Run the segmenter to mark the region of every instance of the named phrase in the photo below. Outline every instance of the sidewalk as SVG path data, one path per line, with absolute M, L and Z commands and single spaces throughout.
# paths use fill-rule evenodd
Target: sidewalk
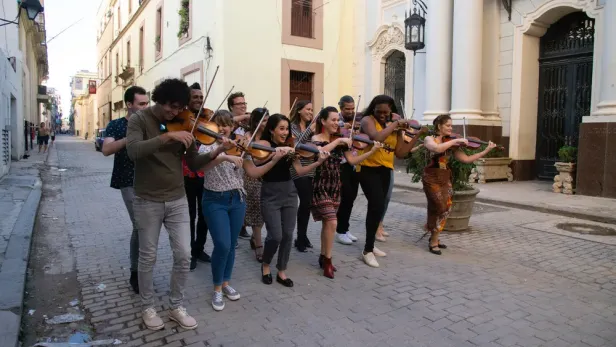
M 552 192 L 552 183 L 545 181 L 521 181 L 517 182 L 495 182 L 483 184 L 474 184 L 480 191 L 477 197 L 477 201 L 491 204 L 560 215 L 610 224 L 616 224 L 616 199 L 612 199 L 579 195 L 566 195 Z M 423 192 L 422 183 L 411 183 L 411 176 L 404 171 L 396 170 L 394 180 L 396 188 Z
M 0 180 L 0 322 L 0 346 L 12 347 L 17 345 L 20 329 L 24 290 L 33 230 L 41 194 L 42 186 L 39 173 L 40 168 L 44 165 L 49 152 L 40 154 L 35 150 L 30 152 L 30 157 L 16 162 L 12 162 L 9 173 Z

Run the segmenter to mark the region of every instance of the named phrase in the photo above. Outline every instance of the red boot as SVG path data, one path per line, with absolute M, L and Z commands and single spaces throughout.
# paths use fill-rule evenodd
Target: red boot
M 334 267 L 332 264 L 332 260 L 333 259 L 324 257 L 323 260 L 323 274 L 324 276 L 329 278 L 334 279 Z

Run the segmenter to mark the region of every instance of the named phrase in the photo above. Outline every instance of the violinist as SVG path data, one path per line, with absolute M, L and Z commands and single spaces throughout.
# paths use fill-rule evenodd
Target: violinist
M 357 196 L 359 187 L 359 177 L 355 166 L 348 163 L 343 157 L 340 167 L 341 191 L 340 204 L 337 213 L 336 242 L 346 245 L 350 245 L 359 239 L 349 232 L 350 223 L 349 223 L 354 202 Z M 339 100 L 340 114 L 339 121 L 340 131 L 345 138 L 350 135 L 353 118 L 355 118 L 356 127 L 360 126 L 361 118 L 361 114 L 355 112 L 356 105 L 354 99 L 350 96 L 346 95 Z
M 281 160 L 275 156 L 270 162 L 276 160 L 273 168 L 263 175 L 261 193 L 261 209 L 267 232 L 263 256 L 262 271 L 262 282 L 268 285 L 272 283 L 270 264 L 276 252 L 278 251 L 278 261 L 276 266 L 278 270 L 276 281 L 286 287 L 293 287 L 294 283 L 286 274 L 292 243 L 292 238 L 296 220 L 298 202 L 297 191 L 292 181 L 290 170 L 291 166 L 299 176 L 305 175 L 323 163 L 328 156 L 327 152 L 320 151 L 318 159 L 309 165 L 303 166 L 298 158 L 294 156 Z M 270 116 L 262 135 L 262 141 L 277 149 L 286 152 L 293 152 L 293 147 L 289 147 L 290 130 L 289 129 L 290 121 L 285 115 L 275 114 Z
M 252 232 L 252 236 L 250 240 L 251 247 L 254 251 L 256 260 L 261 263 L 263 250 L 261 231 L 264 224 L 261 212 L 260 202 L 261 196 L 261 180 L 244 175 L 244 187 L 247 195 L 246 200 L 247 204 L 246 213 L 244 220 L 244 225 L 251 227 Z M 253 140 L 257 141 L 261 140 L 262 134 L 269 117 L 267 109 L 263 108 L 256 108 L 251 113 L 249 130 L 244 137 L 250 139 L 254 132 L 256 132 Z M 263 121 L 259 122 L 264 118 Z
M 164 223 L 169 236 L 173 257 L 169 299 L 170 309 L 169 318 L 185 329 L 194 329 L 198 326 L 196 320 L 188 314 L 183 306 L 183 294 L 189 272 L 190 258 L 190 231 L 187 200 L 185 194 L 181 157 L 180 153 L 186 152 L 185 157 L 187 163 L 192 170 L 197 170 L 219 155 L 225 149 L 221 147 L 209 153 L 198 155 L 193 136 L 189 131 L 166 131 L 168 122 L 173 120 L 190 102 L 190 89 L 186 83 L 179 79 L 165 79 L 152 91 L 152 99 L 156 104 L 133 114 L 129 119 L 127 134 L 127 149 L 128 155 L 135 165 L 134 182 L 135 198 L 133 202 L 134 217 L 138 229 L 139 245 L 139 263 L 138 272 L 143 322 L 148 329 L 159 330 L 164 328 L 164 322 L 158 315 L 154 306 L 153 269 L 156 260 L 158 244 L 161 228 Z
M 237 135 L 244 136 L 246 131 L 245 130 L 246 126 L 244 125 L 249 121 L 250 114 L 247 114 L 247 104 L 245 100 L 245 96 L 243 92 L 234 92 L 227 98 L 227 102 L 228 110 L 232 113 L 234 124 L 233 134 Z M 247 239 L 251 238 L 251 236 L 243 225 L 238 238 Z
M 382 147 L 381 143 L 375 142 L 371 149 L 358 156 L 352 149 L 352 140 L 348 137 L 332 137 L 339 131 L 339 115 L 336 107 L 327 107 L 319 112 L 316 122 L 316 134 L 312 138 L 312 142 L 331 154 L 324 164 L 317 168 L 313 182 L 312 213 L 314 220 L 322 222 L 321 241 L 321 252 L 319 258 L 319 264 L 323 271 L 324 276 L 333 279 L 335 268 L 332 263 L 332 253 L 334 237 L 337 226 L 337 213 L 340 202 L 341 180 L 341 163 L 343 158 L 348 165 L 355 165 L 376 153 L 378 149 Z
M 296 187 L 299 198 L 299 206 L 297 212 L 297 237 L 295 241 L 295 246 L 298 251 L 302 252 L 306 252 L 306 248 L 312 248 L 313 246 L 307 236 L 307 231 L 310 214 L 310 208 L 312 196 L 312 182 L 314 174 L 313 170 L 300 177 L 291 166 L 291 176 Z M 308 143 L 314 134 L 315 126 L 312 120 L 314 116 L 312 102 L 304 100 L 298 100 L 291 111 L 290 117 L 291 123 L 291 133 L 295 140 L 301 143 Z M 300 157 L 300 162 L 304 166 L 310 165 L 314 160 L 311 158 Z M 312 124 L 310 129 L 306 128 Z
M 182 158 L 184 181 L 184 186 L 188 203 L 189 214 L 190 218 L 191 242 L 191 257 L 190 270 L 193 271 L 197 265 L 197 261 L 206 262 L 210 262 L 210 256 L 204 251 L 207 238 L 207 225 L 203 215 L 202 198 L 204 179 L 204 175 L 203 171 L 192 171 L 188 166 L 185 159 Z M 195 83 L 190 86 L 191 92 L 191 97 L 189 105 L 189 109 L 195 116 L 199 115 L 203 116 L 202 107 L 204 97 L 199 83 Z M 195 229 L 195 220 L 197 222 Z
M 360 184 L 368 202 L 366 221 L 366 242 L 362 256 L 365 263 L 372 267 L 380 267 L 375 256 L 386 256 L 386 253 L 374 247 L 376 233 L 385 209 L 385 203 L 391 180 L 392 173 L 394 166 L 394 155 L 402 160 L 413 147 L 420 136 L 416 136 L 408 143 L 404 142 L 402 133 L 396 130 L 401 126 L 405 126 L 406 120 L 400 118 L 388 123 L 393 113 L 397 110 L 393 99 L 386 95 L 377 95 L 368 105 L 361 122 L 361 129 L 371 140 L 382 142 L 387 146 L 395 149 L 394 153 L 381 149 L 374 155 L 363 161 L 359 167 Z
M 468 139 L 462 138 L 447 140 L 447 136 L 452 135 L 452 121 L 449 115 L 444 114 L 435 118 L 433 122 L 435 134 L 424 138 L 424 145 L 430 155 L 430 161 L 424 170 L 422 181 L 428 204 L 427 209 L 427 232 L 432 233 L 429 242 L 429 251 L 434 254 L 441 255 L 441 249 L 445 249 L 446 245 L 439 243 L 439 235 L 446 223 L 447 218 L 451 211 L 453 190 L 452 185 L 452 174 L 450 168 L 452 157 L 463 163 L 471 163 L 481 158 L 490 152 L 496 145 L 490 141 L 484 151 L 468 156 L 459 147 L 468 144 Z

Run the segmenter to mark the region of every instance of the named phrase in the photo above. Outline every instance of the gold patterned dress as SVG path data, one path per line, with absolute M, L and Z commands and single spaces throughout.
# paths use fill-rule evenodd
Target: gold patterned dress
M 430 163 L 425 167 L 422 181 L 428 204 L 427 230 L 431 232 L 441 232 L 446 224 L 447 218 L 451 212 L 453 191 L 452 184 L 452 173 L 450 169 L 450 163 L 453 153 L 453 149 L 449 149 L 443 153 L 434 153 L 430 152 Z M 434 142 L 441 143 L 436 138 Z

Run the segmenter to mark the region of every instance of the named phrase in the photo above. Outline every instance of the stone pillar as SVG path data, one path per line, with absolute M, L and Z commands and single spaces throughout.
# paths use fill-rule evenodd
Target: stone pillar
M 452 43 L 453 13 L 453 0 L 431 0 L 426 20 L 426 80 L 425 84 L 426 88 L 426 108 L 423 119 L 431 121 L 440 114 L 447 114 L 451 108 Z
M 597 19 L 598 25 L 594 40 L 602 43 L 602 51 L 597 53 L 601 54 L 599 66 L 594 66 L 595 71 L 594 78 L 599 78 L 599 97 L 596 110 L 589 116 L 584 117 L 580 129 L 577 171 L 577 188 L 576 193 L 580 194 L 616 198 L 616 180 L 614 176 L 616 169 L 616 142 L 609 136 L 616 134 L 616 59 L 616 43 L 613 38 L 616 33 L 616 22 L 612 19 L 616 18 L 616 1 L 605 1 L 601 18 L 601 25 Z
M 452 89 L 451 106 L 450 114 L 454 120 L 465 117 L 471 124 L 473 120 L 482 120 L 481 97 L 482 63 L 483 5 L 483 0 L 454 0 L 453 23 Z M 434 10 L 435 6 L 430 6 Z

